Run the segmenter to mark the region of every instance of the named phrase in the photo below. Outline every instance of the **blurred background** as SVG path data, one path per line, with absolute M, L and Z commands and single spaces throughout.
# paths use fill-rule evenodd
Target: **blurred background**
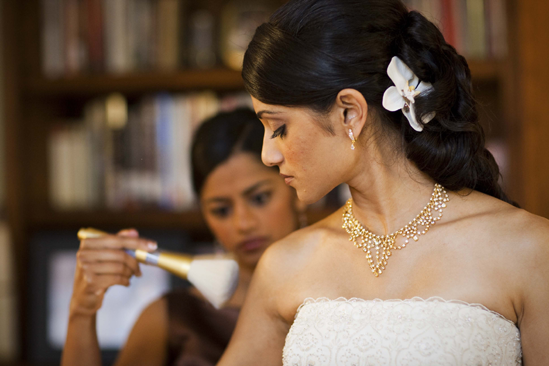
M 191 135 L 201 121 L 219 111 L 251 104 L 244 91 L 239 69 L 244 50 L 255 29 L 283 0 L 0 0 L 0 365 L 57 365 L 63 341 L 74 267 L 74 254 L 78 246 L 76 230 L 89 225 L 111 231 L 133 226 L 170 249 L 196 252 L 211 251 L 211 238 L 199 213 L 190 183 L 189 146 Z M 440 26 L 447 40 L 468 58 L 488 145 L 501 167 L 503 184 L 510 197 L 532 212 L 549 218 L 549 101 L 549 2 L 534 0 L 408 0 L 409 8 L 418 9 Z M 111 308 L 127 307 L 125 319 L 118 319 L 105 309 L 99 336 L 107 359 L 122 343 L 136 315 L 149 300 L 179 283 L 159 272 L 153 272 L 132 291 L 113 294 Z M 310 208 L 310 223 L 327 215 L 345 200 L 346 192 L 341 188 Z

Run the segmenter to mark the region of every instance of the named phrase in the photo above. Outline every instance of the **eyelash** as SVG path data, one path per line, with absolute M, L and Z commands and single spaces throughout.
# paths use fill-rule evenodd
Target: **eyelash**
M 266 191 L 255 194 L 251 197 L 250 201 L 255 205 L 262 206 L 268 203 L 272 195 L 272 191 Z
M 228 216 L 229 214 L 229 207 L 217 207 L 219 208 L 215 208 L 210 211 L 213 215 L 219 218 L 224 218 Z
M 270 200 L 272 196 L 273 192 L 269 190 L 261 192 L 252 195 L 249 199 L 250 203 L 256 206 L 263 206 L 267 204 Z M 219 219 L 224 219 L 231 215 L 231 205 L 221 206 L 211 209 L 210 212 L 211 214 Z
M 271 137 L 271 139 L 273 139 L 280 136 L 281 138 L 284 137 L 285 133 L 286 126 L 284 125 L 275 130 Z

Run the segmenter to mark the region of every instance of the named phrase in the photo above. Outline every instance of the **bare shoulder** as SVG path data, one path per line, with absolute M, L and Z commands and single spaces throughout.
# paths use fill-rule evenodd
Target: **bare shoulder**
M 456 221 L 456 235 L 464 237 L 471 245 L 470 249 L 476 252 L 482 260 L 489 258 L 490 262 L 488 267 L 497 271 L 505 280 L 509 288 L 515 289 L 517 310 L 521 309 L 524 299 L 529 297 L 530 291 L 537 291 L 535 283 L 549 283 L 549 220 L 531 213 L 490 196 L 478 192 L 474 192 L 467 196 L 457 197 L 457 216 L 461 218 Z M 467 243 L 460 243 L 464 245 L 470 245 Z
M 541 249 L 540 246 L 549 248 L 549 220 L 540 216 L 535 215 L 525 210 L 512 207 L 506 215 L 505 220 L 508 221 L 509 227 L 509 233 L 514 235 L 512 236 L 518 239 L 521 238 L 523 242 L 533 246 L 537 249 Z M 502 222 L 502 227 L 504 226 Z
M 152 302 L 145 308 L 136 321 L 134 328 L 135 331 L 145 334 L 152 332 L 159 333 L 163 333 L 167 330 L 168 324 L 168 315 L 167 302 L 166 298 L 163 296 Z
M 475 223 L 477 224 L 473 226 L 481 226 L 488 235 L 502 243 L 511 243 L 524 249 L 525 246 L 549 246 L 549 220 L 512 205 L 496 198 L 478 192 L 474 192 L 468 195 L 461 195 L 459 199 L 459 207 L 457 215 L 463 218 L 468 225 Z
M 341 209 L 337 209 L 334 213 L 310 226 L 296 231 L 270 246 L 261 258 L 259 266 L 263 270 L 271 268 L 276 272 L 278 278 L 292 277 L 297 271 L 308 263 L 321 246 L 333 239 L 335 237 L 341 235 Z
M 520 325 L 530 300 L 530 302 L 540 294 L 549 293 L 549 267 L 549 220 L 533 214 L 493 197 L 477 192 L 466 194 L 453 192 L 448 207 L 444 213 L 444 219 L 440 223 L 440 229 L 444 228 L 442 236 L 452 243 L 456 261 L 476 277 L 471 283 L 476 282 L 487 296 L 486 302 L 494 301 L 492 305 L 506 311 L 510 318 L 516 318 Z M 511 316 L 514 311 L 515 317 Z
M 140 315 L 130 333 L 126 343 L 120 352 L 115 366 L 135 365 L 137 364 L 158 365 L 162 365 L 166 357 L 166 353 L 168 340 L 168 324 L 167 303 L 165 297 L 161 297 L 148 305 Z
M 143 313 L 160 313 L 163 317 L 167 311 L 167 301 L 164 295 L 151 302 L 144 310 Z

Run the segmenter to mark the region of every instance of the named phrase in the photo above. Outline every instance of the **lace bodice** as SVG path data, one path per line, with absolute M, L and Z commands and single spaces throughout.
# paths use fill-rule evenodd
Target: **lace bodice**
M 356 366 L 415 365 L 419 366 L 434 365 L 474 365 L 493 366 L 521 365 L 520 332 L 513 322 L 479 304 L 471 304 L 454 300 L 448 301 L 435 297 L 424 300 L 416 297 L 408 300 L 389 300 L 335 299 L 306 299 L 297 311 L 294 323 L 287 336 L 283 352 L 283 366 Z

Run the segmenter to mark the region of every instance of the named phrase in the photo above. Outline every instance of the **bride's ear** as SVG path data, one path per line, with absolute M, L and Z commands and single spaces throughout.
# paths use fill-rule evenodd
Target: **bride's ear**
M 358 139 L 367 122 L 368 116 L 368 105 L 362 93 L 354 89 L 343 89 L 337 95 L 335 104 L 338 109 L 339 128 L 343 128 L 344 135 L 348 135 L 350 129 L 351 129 L 356 139 Z

